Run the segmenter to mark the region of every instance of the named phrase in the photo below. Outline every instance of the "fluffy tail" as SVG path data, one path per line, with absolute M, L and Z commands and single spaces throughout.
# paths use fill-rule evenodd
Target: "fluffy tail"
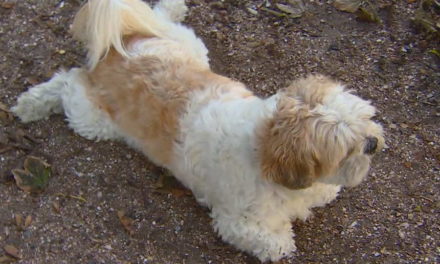
M 83 6 L 75 17 L 72 27 L 72 31 L 74 38 L 83 42 L 87 45 L 88 53 L 88 64 L 90 68 L 94 68 L 101 58 L 106 55 L 112 46 L 117 52 L 123 56 L 128 56 L 128 53 L 124 46 L 123 37 L 134 34 L 149 37 L 161 37 L 163 32 L 165 32 L 166 24 L 161 21 L 147 4 L 140 0 L 89 0 L 87 4 Z

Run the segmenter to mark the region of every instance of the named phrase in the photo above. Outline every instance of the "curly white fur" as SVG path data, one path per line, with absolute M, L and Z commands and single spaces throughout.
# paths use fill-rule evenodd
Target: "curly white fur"
M 73 29 L 76 36 L 87 44 L 89 49 L 89 68 L 58 72 L 50 81 L 35 86 L 21 95 L 12 111 L 24 122 L 35 121 L 63 111 L 71 128 L 79 134 L 89 139 L 123 139 L 131 146 L 143 151 L 150 159 L 172 171 L 176 178 L 191 189 L 199 202 L 210 208 L 214 228 L 224 240 L 264 261 L 275 261 L 292 254 L 296 249 L 290 222 L 294 219 L 306 220 L 312 207 L 323 206 L 336 198 L 341 186 L 355 186 L 367 175 L 371 158 L 366 153 L 376 149 L 369 137 L 375 138 L 379 149 L 383 142 L 381 127 L 370 120 L 375 110 L 369 103 L 348 92 L 338 83 L 319 76 L 303 79 L 267 99 L 256 97 L 242 84 L 214 74 L 209 69 L 207 50 L 191 29 L 178 23 L 186 16 L 187 8 L 183 0 L 161 0 L 153 10 L 139 0 L 92 0 L 77 15 Z

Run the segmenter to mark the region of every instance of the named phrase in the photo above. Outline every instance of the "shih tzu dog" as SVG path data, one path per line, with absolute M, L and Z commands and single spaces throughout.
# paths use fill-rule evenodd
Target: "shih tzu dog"
M 293 253 L 296 249 L 290 222 L 297 218 L 306 220 L 311 208 L 324 205 L 335 199 L 341 186 L 356 186 L 368 173 L 372 155 L 384 146 L 382 127 L 370 119 L 375 115 L 375 108 L 368 102 L 345 90 L 342 84 L 320 75 L 313 75 L 296 81 L 269 98 L 259 98 L 241 83 L 215 73 L 210 70 L 206 47 L 193 31 L 180 23 L 184 19 L 187 9 L 184 0 L 162 0 L 152 9 L 140 0 L 90 0 L 76 15 L 72 28 L 73 36 L 86 45 L 88 52 L 88 66 L 59 72 L 49 81 L 35 86 L 20 96 L 13 111 L 24 123 L 49 117 L 53 113 L 65 113 L 70 127 L 83 137 L 96 140 L 120 139 L 142 152 L 155 163 L 170 170 L 194 195 L 200 203 L 210 208 L 214 228 L 223 240 L 257 257 L 262 261 L 276 261 Z

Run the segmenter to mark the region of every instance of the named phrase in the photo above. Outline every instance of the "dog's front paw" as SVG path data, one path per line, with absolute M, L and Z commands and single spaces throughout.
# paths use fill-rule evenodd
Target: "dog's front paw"
M 287 240 L 278 238 L 277 239 L 272 241 L 268 241 L 269 243 L 262 251 L 258 252 L 254 252 L 257 257 L 263 262 L 268 261 L 278 261 L 281 259 L 293 256 L 293 255 L 296 250 L 296 248 L 294 240 L 292 239 Z
M 214 229 L 217 231 L 224 241 L 228 242 L 245 251 L 259 258 L 261 262 L 270 261 L 277 261 L 285 257 L 291 256 L 297 250 L 293 239 L 294 235 L 291 229 L 290 218 L 275 216 L 275 212 L 271 217 L 261 218 L 256 215 L 249 215 L 245 217 L 232 217 L 228 214 L 213 212 L 212 215 L 214 218 Z

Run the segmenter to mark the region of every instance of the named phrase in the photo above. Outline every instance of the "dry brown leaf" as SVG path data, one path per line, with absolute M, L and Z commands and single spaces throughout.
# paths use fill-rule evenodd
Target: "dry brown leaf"
M 336 8 L 342 11 L 351 12 L 349 13 L 354 13 L 358 10 L 362 3 L 362 0 L 335 0 L 333 4 Z
M 9 123 L 13 120 L 13 117 L 10 111 L 6 105 L 0 102 L 0 123 L 4 124 L 8 124 Z
M 15 5 L 15 3 L 9 2 L 4 2 L 0 4 L 2 8 L 9 9 L 13 8 Z
M 415 15 L 412 19 L 413 23 L 414 23 L 420 28 L 428 33 L 438 37 L 440 36 L 440 14 L 437 12 L 440 8 L 440 1 L 432 0 L 422 0 L 420 4 L 418 9 L 415 11 Z
M 404 161 L 404 166 L 409 169 L 412 168 L 412 163 L 407 161 L 405 163 Z
M 131 235 L 133 235 L 134 234 L 133 225 L 134 220 L 126 216 L 124 211 L 120 210 L 117 213 L 117 215 L 121 223 L 126 231 Z
M 179 182 L 172 176 L 164 174 L 161 174 L 158 180 L 155 184 L 155 188 L 156 188 L 155 192 L 166 194 L 170 193 L 178 198 L 185 196 L 185 195 L 190 196 L 192 193 L 188 190 L 182 187 L 181 186 Z
M 29 227 L 32 223 L 33 220 L 31 215 L 28 215 L 25 220 L 24 227 L 25 228 Z
M 23 219 L 21 215 L 20 214 L 16 214 L 15 217 L 15 222 L 16 226 L 20 229 L 22 227 Z
M 4 256 L 0 256 L 0 264 L 8 264 L 12 263 L 16 261 L 16 259 L 14 259 L 8 256 L 2 255 Z
M 52 204 L 52 206 L 54 210 L 56 213 L 60 213 L 60 205 L 58 201 L 54 201 Z
M 0 110 L 6 112 L 10 112 L 7 106 L 4 104 L 0 102 Z
M 32 222 L 32 216 L 30 215 L 28 215 L 23 224 L 23 218 L 21 214 L 16 214 L 15 217 L 15 223 L 17 227 L 17 229 L 21 231 L 22 230 L 30 226 Z
M 184 189 L 177 189 L 175 188 L 171 190 L 171 193 L 178 198 L 182 197 L 186 195 L 186 193 Z
M 20 259 L 21 257 L 19 253 L 19 251 L 15 246 L 11 245 L 6 245 L 4 248 L 4 250 L 8 255 L 13 257 L 17 259 Z
M 0 111 L 0 123 L 3 124 L 7 124 L 11 123 L 11 122 L 13 119 L 12 115 L 10 113 L 2 111 Z
M 277 3 L 275 5 L 278 9 L 287 14 L 288 14 L 288 17 L 297 18 L 301 17 L 302 15 L 305 11 L 305 7 L 303 2 L 301 1 L 303 0 L 290 0 L 289 3 L 289 5 Z
M 373 22 L 378 23 L 381 21 L 376 10 L 374 6 L 370 4 L 366 4 L 364 7 L 360 7 L 358 13 L 357 12 L 358 18 L 358 19 L 369 22 Z
M 35 77 L 27 77 L 26 80 L 27 83 L 33 86 L 38 84 L 39 82 L 39 80 Z

